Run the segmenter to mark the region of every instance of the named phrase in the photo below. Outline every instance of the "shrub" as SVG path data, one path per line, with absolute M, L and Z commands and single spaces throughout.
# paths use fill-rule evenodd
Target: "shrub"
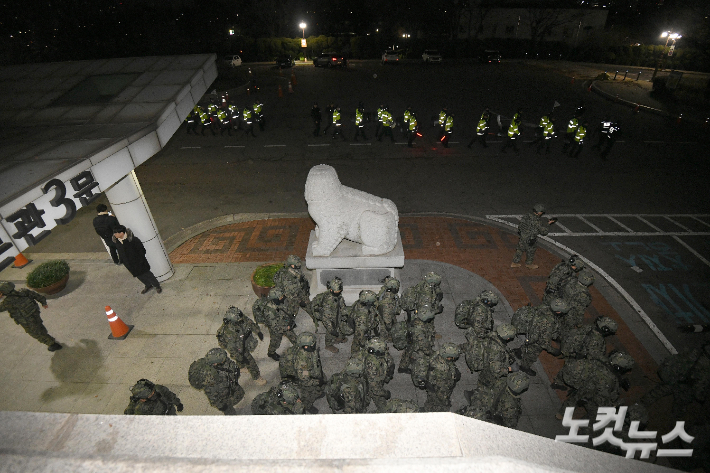
M 273 279 L 275 274 L 283 267 L 283 263 L 275 263 L 273 264 L 265 265 L 258 267 L 255 271 L 253 275 L 253 279 L 256 284 L 263 287 L 273 287 L 275 283 Z
M 41 288 L 49 286 L 63 279 L 69 272 L 70 268 L 67 262 L 63 260 L 52 260 L 39 265 L 28 274 L 26 280 L 26 285 L 31 288 Z

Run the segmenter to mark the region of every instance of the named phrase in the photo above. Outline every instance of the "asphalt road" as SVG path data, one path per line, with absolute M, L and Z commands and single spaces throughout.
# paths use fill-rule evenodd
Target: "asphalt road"
M 293 68 L 298 79 L 293 93 L 287 93 L 288 70 L 281 75 L 271 66 L 252 66 L 267 120 L 266 129 L 254 138 L 240 133 L 215 137 L 188 135 L 181 127 L 163 151 L 135 170 L 163 239 L 204 220 L 234 213 L 306 212 L 303 188 L 310 167 L 324 162 L 337 168 L 342 183 L 395 201 L 401 214 L 431 212 L 476 216 L 524 214 L 535 202 L 545 202 L 551 215 L 629 215 L 625 231 L 615 232 L 612 224 L 603 236 L 584 236 L 584 225 L 574 229 L 575 216 L 564 219 L 572 234 L 554 239 L 596 263 L 630 294 L 678 350 L 708 340 L 706 335 L 684 335 L 675 328 L 680 323 L 710 323 L 710 239 L 707 134 L 653 115 L 639 114 L 588 92 L 579 76 L 573 84 L 569 77 L 553 70 L 519 62 L 505 62 L 497 66 L 463 63 L 426 66 L 415 62 L 385 67 L 374 61 L 353 62 L 346 71 L 300 66 Z M 583 100 L 592 130 L 604 116 L 622 120 L 623 134 L 605 163 L 590 148 L 597 141 L 594 133 L 578 160 L 562 155 L 560 139 L 553 144 L 553 154 L 540 156 L 525 144 L 520 144 L 521 153 L 500 154 L 501 137 L 489 137 L 490 148 L 466 148 L 485 105 L 502 117 L 502 125 L 520 106 L 525 126 L 523 141 L 530 141 L 539 116 L 550 111 L 556 100 L 555 120 L 559 134 L 576 107 Z M 373 140 L 374 122 L 365 127 L 369 142 L 344 141 L 327 136 L 313 137 L 309 111 L 315 100 L 323 110 L 329 102 L 341 105 L 345 135 L 350 141 L 354 134 L 354 110 L 360 100 L 371 113 L 382 103 L 399 116 L 408 105 L 416 112 L 424 136 L 409 150 L 403 133 L 395 131 L 396 143 Z M 91 229 L 92 209 L 82 209 L 70 224 L 54 229 L 52 235 L 32 250 L 42 252 L 79 252 L 104 250 Z M 671 235 L 628 222 L 645 214 L 664 215 L 706 215 L 692 225 L 706 235 Z M 456 115 L 450 148 L 444 150 L 436 139 L 432 121 L 443 105 Z M 232 97 L 241 106 L 255 98 L 243 96 Z M 609 224 L 602 216 L 597 226 Z M 276 94 L 280 84 L 285 96 Z

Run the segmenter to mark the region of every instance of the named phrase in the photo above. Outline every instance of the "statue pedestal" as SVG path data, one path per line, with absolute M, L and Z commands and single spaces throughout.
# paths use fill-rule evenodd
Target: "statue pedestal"
M 367 256 L 362 254 L 361 244 L 344 239 L 329 256 L 312 256 L 312 246 L 317 240 L 315 231 L 311 231 L 306 256 L 306 267 L 314 272 L 311 284 L 311 292 L 312 296 L 327 290 L 327 282 L 337 276 L 343 280 L 343 294 L 346 304 L 350 305 L 357 300 L 361 290 L 369 289 L 376 292 L 381 288 L 383 279 L 387 276 L 395 276 L 395 269 L 404 267 L 404 253 L 401 238 L 398 233 L 397 244 L 393 250 L 383 255 Z

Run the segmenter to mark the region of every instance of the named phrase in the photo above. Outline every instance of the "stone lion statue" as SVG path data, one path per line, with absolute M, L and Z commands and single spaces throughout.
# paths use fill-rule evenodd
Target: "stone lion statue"
M 398 231 L 398 212 L 395 204 L 391 201 L 342 185 L 333 166 L 320 164 L 311 168 L 305 184 L 305 197 L 310 215 L 316 223 L 315 231 L 317 239 L 312 248 L 313 256 L 329 256 L 344 238 L 362 244 L 363 255 L 380 255 L 392 251 L 397 243 Z

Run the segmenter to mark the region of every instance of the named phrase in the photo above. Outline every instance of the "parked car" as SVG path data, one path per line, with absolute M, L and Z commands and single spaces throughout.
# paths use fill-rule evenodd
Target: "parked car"
M 399 52 L 395 50 L 386 50 L 382 55 L 382 64 L 398 64 L 399 60 Z
M 422 55 L 422 58 L 423 62 L 428 63 L 440 63 L 442 62 L 442 58 L 440 53 L 436 50 L 430 49 L 427 50 L 426 49 Z
M 281 56 L 276 60 L 277 67 L 286 68 L 290 68 L 294 66 L 295 65 L 295 61 L 293 57 L 291 56 Z
M 498 50 L 486 50 L 479 56 L 479 60 L 483 63 L 501 63 L 501 56 Z
M 225 56 L 224 61 L 229 65 L 233 67 L 237 67 L 242 65 L 242 60 L 240 56 L 238 55 L 232 55 L 228 56 Z
M 344 57 L 334 52 L 322 52 L 318 57 L 314 58 L 313 62 L 315 67 L 342 67 L 344 64 Z

